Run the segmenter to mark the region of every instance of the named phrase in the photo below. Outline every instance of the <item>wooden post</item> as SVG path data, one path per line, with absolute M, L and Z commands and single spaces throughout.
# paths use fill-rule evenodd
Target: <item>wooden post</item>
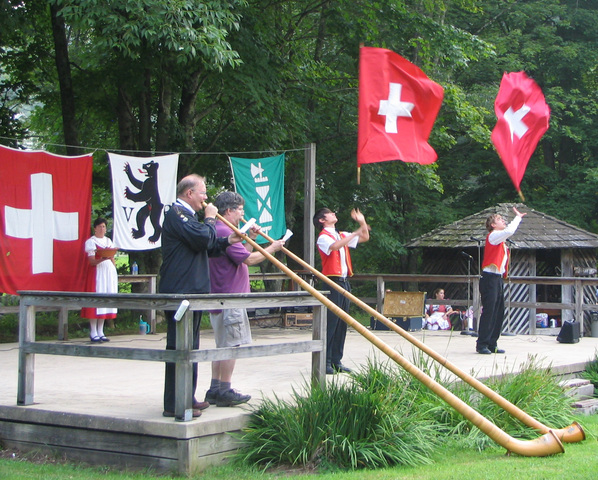
M 584 335 L 583 307 L 583 286 L 580 279 L 576 279 L 574 284 L 575 290 L 575 301 L 574 320 L 580 324 L 580 336 L 583 337 Z
M 573 254 L 572 249 L 561 249 L 561 269 L 563 277 L 573 277 Z M 573 285 L 570 283 L 561 285 L 561 303 L 573 303 Z M 576 318 L 575 313 L 570 310 L 566 309 L 561 312 L 561 317 L 562 321 L 572 320 Z
M 481 311 L 481 300 L 479 287 L 480 279 L 478 275 L 473 278 L 473 309 L 474 323 L 473 327 L 476 332 L 478 331 L 479 322 Z
M 35 306 L 27 306 L 21 302 L 19 309 L 19 357 L 18 380 L 17 405 L 31 405 L 34 401 L 34 376 L 35 354 L 31 353 L 25 353 L 25 345 L 31 342 L 35 342 Z
M 325 369 L 326 347 L 327 340 L 326 319 L 327 308 L 321 305 L 313 307 L 312 332 L 312 340 L 319 340 L 322 344 L 322 349 L 319 351 L 314 351 L 312 354 L 312 387 L 316 385 L 323 387 L 325 386 Z
M 380 276 L 376 277 L 377 299 L 377 311 L 381 313 L 383 312 L 383 305 L 385 293 L 385 284 L 384 277 Z
M 65 307 L 60 307 L 58 315 L 58 340 L 64 340 L 64 341 L 68 340 L 68 309 Z
M 315 189 L 316 167 L 316 143 L 311 143 L 306 145 L 305 155 L 304 186 L 304 261 L 314 267 L 315 257 L 315 227 L 313 224 L 313 217 L 315 213 Z
M 191 343 L 193 323 L 192 323 L 193 311 L 187 310 L 182 319 L 176 325 L 177 330 L 176 339 L 176 350 L 179 355 L 185 351 L 184 359 L 178 358 L 176 362 L 175 379 L 176 377 L 175 400 L 175 420 L 182 421 L 189 421 L 193 419 L 192 414 L 192 394 L 191 390 L 192 378 L 192 364 L 189 360 L 189 353 L 192 347 Z
M 156 310 L 151 308 L 149 315 L 150 326 L 152 335 L 156 333 Z M 148 289 L 150 294 L 156 294 L 156 275 L 151 275 L 149 278 Z

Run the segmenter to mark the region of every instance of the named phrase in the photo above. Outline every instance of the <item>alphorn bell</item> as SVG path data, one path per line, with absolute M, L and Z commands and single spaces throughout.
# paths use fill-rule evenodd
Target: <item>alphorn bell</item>
M 375 317 L 384 324 L 453 373 L 472 387 L 502 408 L 508 413 L 528 427 L 533 428 L 544 434 L 552 431 L 563 443 L 575 443 L 585 440 L 585 434 L 581 425 L 577 421 L 567 427 L 559 429 L 553 429 L 541 423 L 478 380 L 465 372 L 438 353 L 380 313 L 330 279 L 285 247 L 281 250 L 293 260 L 304 267 L 331 287 L 339 292 L 367 313 Z M 267 234 L 260 232 L 263 237 L 270 242 L 274 241 Z
M 217 213 L 217 217 L 237 234 L 261 253 L 272 263 L 344 321 L 417 379 L 493 440 L 511 452 L 524 456 L 547 456 L 564 452 L 564 448 L 561 442 L 551 429 L 539 438 L 525 441 L 513 438 L 422 371 L 406 359 L 323 295 L 289 268 L 264 249 L 246 234 L 242 233 L 237 227 Z

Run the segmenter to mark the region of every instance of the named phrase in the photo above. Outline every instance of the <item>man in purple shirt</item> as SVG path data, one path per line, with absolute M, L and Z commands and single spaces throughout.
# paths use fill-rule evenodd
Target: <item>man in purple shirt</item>
M 253 247 L 247 243 L 237 243 L 227 247 L 224 255 L 210 258 L 210 271 L 211 293 L 250 293 L 249 275 L 248 266 L 257 264 L 266 259 L 260 251 L 253 251 Z M 216 348 L 232 347 L 251 343 L 252 339 L 246 308 L 238 308 L 210 312 L 210 319 L 214 332 Z M 245 403 L 250 400 L 250 395 L 244 395 L 231 388 L 231 381 L 236 359 L 212 361 L 212 378 L 210 387 L 204 400 L 219 407 L 227 407 Z M 223 192 L 213 201 L 220 215 L 234 226 L 238 226 L 244 214 L 244 198 L 235 192 Z M 226 224 L 218 220 L 216 224 L 217 236 L 226 236 L 233 232 Z M 264 249 L 272 254 L 282 248 L 284 243 L 281 239 L 272 243 Z M 259 231 L 259 226 L 253 226 L 249 232 L 249 237 L 255 240 Z

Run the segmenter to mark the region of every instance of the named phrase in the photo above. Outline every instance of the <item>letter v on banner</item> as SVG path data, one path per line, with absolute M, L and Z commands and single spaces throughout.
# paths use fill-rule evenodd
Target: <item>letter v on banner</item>
M 423 164 L 436 162 L 437 154 L 427 142 L 443 100 L 443 88 L 428 78 L 421 69 L 394 52 L 383 48 L 361 47 L 359 66 L 359 108 L 357 157 L 358 171 L 358 184 L 361 164 L 398 160 Z

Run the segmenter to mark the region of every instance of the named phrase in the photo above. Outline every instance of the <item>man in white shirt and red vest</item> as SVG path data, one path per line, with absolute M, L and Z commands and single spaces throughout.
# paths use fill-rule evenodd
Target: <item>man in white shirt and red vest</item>
M 369 228 L 362 213 L 357 209 L 351 210 L 351 217 L 361 226 L 352 233 L 344 232 L 338 232 L 335 227 L 337 220 L 336 214 L 327 208 L 322 208 L 314 214 L 313 222 L 316 228 L 321 230 L 317 242 L 318 248 L 322 262 L 322 273 L 334 281 L 350 293 L 351 289 L 348 279 L 353 273 L 349 248 L 356 248 L 357 244 L 369 240 Z M 331 374 L 352 371 L 341 363 L 347 330 L 347 324 L 328 309 L 327 317 L 327 338 L 326 361 L 326 373 Z M 350 301 L 339 292 L 333 289 L 328 298 L 346 312 L 349 312 Z
M 506 240 L 515 233 L 525 213 L 521 213 L 514 206 L 515 218 L 507 225 L 505 219 L 499 214 L 490 215 L 486 222 L 486 227 L 489 233 L 486 238 L 482 268 L 482 274 L 480 282 L 480 292 L 483 311 L 480 318 L 476 351 L 481 354 L 506 353 L 497 347 L 497 341 L 501 334 L 504 318 L 504 305 L 503 278 L 507 278 L 510 255 Z

